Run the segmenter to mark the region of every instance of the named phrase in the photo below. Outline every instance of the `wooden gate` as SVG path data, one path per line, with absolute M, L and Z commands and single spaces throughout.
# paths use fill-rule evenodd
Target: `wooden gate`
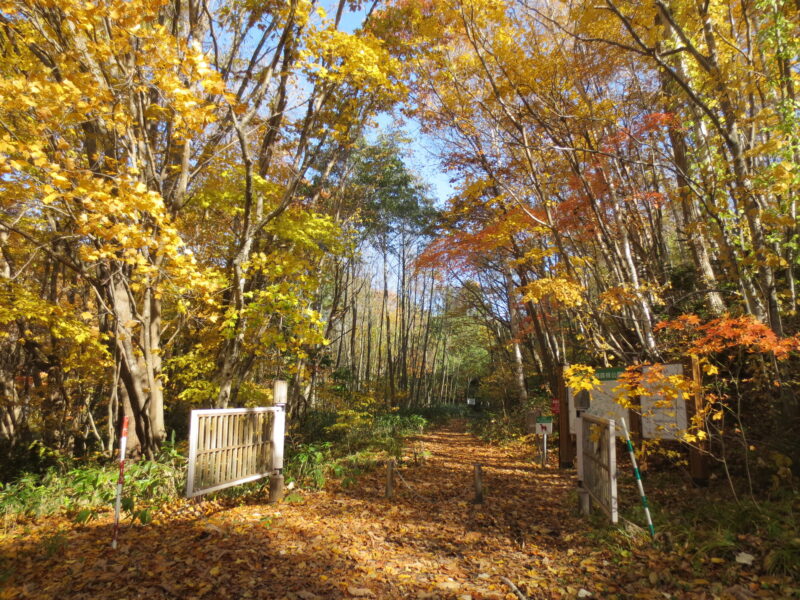
M 618 522 L 617 490 L 616 437 L 615 420 L 605 419 L 582 412 L 576 420 L 577 458 L 578 483 L 581 496 L 581 509 L 587 513 L 591 504 L 595 504 L 608 515 L 613 524 Z
M 275 381 L 275 405 L 270 407 L 196 410 L 191 411 L 188 472 L 186 496 L 193 497 L 274 475 L 280 475 L 282 471 L 285 427 L 285 404 L 288 384 L 284 381 Z

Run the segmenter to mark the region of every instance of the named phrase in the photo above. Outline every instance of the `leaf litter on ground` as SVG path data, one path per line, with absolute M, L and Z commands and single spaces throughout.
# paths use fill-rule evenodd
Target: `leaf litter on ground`
M 14 527 L 0 538 L 0 598 L 49 599 L 210 599 L 223 598 L 307 600 L 349 598 L 389 598 L 481 600 L 598 598 L 699 599 L 783 598 L 796 591 L 788 578 L 765 577 L 745 562 L 691 564 L 680 552 L 666 551 L 631 533 L 629 549 L 616 550 L 590 536 L 591 524 L 577 515 L 572 473 L 534 464 L 532 448 L 491 446 L 466 433 L 461 421 L 414 439 L 414 448 L 424 447 L 426 459 L 400 461 L 398 471 L 406 485 L 396 485 L 394 499 L 384 499 L 385 473 L 380 468 L 362 476 L 355 485 L 330 484 L 324 491 L 293 490 L 294 501 L 270 505 L 260 496 L 231 507 L 213 501 L 157 516 L 154 523 L 123 528 L 118 551 L 110 550 L 112 523 L 109 515 L 81 525 L 63 518 L 52 517 Z M 484 503 L 474 505 L 473 464 L 481 463 L 484 475 Z

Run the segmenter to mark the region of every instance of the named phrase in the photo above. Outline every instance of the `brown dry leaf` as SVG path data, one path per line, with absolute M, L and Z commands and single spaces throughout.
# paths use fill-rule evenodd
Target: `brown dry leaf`
M 437 588 L 442 590 L 449 591 L 454 591 L 458 590 L 462 587 L 458 582 L 452 581 L 447 581 L 443 582 L 437 583 Z
M 745 569 L 733 562 L 728 581 L 720 583 L 722 565 L 708 561 L 697 568 L 684 552 L 664 552 L 648 543 L 639 546 L 624 560 L 586 537 L 591 525 L 576 516 L 570 493 L 575 488 L 571 472 L 534 467 L 527 447 L 498 448 L 481 442 L 466 433 L 464 423 L 457 423 L 420 437 L 430 455 L 425 461 L 400 467 L 404 480 L 392 502 L 383 498 L 384 471 L 376 468 L 347 489 L 335 486 L 320 492 L 303 491 L 305 503 L 271 505 L 254 501 L 241 506 L 212 503 L 198 515 L 166 514 L 150 526 L 125 527 L 120 534 L 120 550 L 110 552 L 111 514 L 106 514 L 86 526 L 77 526 L 61 516 L 27 524 L 0 536 L 0 575 L 8 574 L 0 587 L 0 600 L 23 598 L 27 600 L 75 599 L 114 600 L 146 594 L 155 600 L 178 598 L 214 599 L 220 597 L 267 600 L 317 600 L 342 597 L 387 599 L 515 598 L 500 578 L 508 578 L 530 599 L 575 599 L 582 590 L 590 590 L 593 598 L 674 598 L 682 600 L 709 600 L 713 594 L 744 600 L 748 591 L 755 597 L 782 597 L 775 592 L 792 585 L 788 579 L 758 572 L 759 559 Z M 482 463 L 487 500 L 479 508 L 472 504 L 474 465 Z
M 371 590 L 367 588 L 361 588 L 350 586 L 347 588 L 347 592 L 352 596 L 357 597 L 374 597 L 375 593 Z
M 481 539 L 481 534 L 477 532 L 468 532 L 464 537 L 464 541 L 467 543 L 479 542 Z

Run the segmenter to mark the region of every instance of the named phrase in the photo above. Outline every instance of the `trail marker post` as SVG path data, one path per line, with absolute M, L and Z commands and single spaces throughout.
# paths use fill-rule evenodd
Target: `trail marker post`
M 117 485 L 115 507 L 115 514 L 112 545 L 112 549 L 116 549 L 119 529 L 119 521 L 121 509 L 122 493 L 124 481 L 124 469 L 127 441 L 128 424 L 129 416 L 124 416 L 122 422 L 122 427 L 119 450 L 119 473 Z
M 626 422 L 622 418 L 622 423 L 624 431 L 627 449 L 631 460 L 634 476 L 637 483 L 639 494 L 646 518 L 651 537 L 655 538 L 655 531 L 649 508 L 649 504 L 646 496 L 644 490 L 641 476 L 636 459 L 634 450 Z

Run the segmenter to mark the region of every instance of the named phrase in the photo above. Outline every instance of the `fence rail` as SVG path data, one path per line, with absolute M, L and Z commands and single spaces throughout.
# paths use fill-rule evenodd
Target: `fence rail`
M 275 407 L 193 410 L 191 414 L 189 446 L 189 460 L 186 496 L 193 497 L 256 480 L 267 476 L 280 474 L 283 467 L 283 453 L 285 425 L 286 382 L 278 381 L 275 385 Z
M 608 515 L 612 523 L 618 523 L 616 444 L 615 420 L 607 419 L 584 413 L 576 420 L 576 426 L 578 481 L 582 494 L 587 494 L 590 499 Z M 592 502 L 582 503 L 586 512 Z

